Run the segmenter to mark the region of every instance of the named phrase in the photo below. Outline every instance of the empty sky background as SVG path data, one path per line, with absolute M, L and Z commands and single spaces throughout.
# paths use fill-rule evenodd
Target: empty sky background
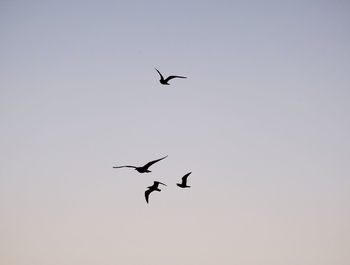
M 62 1 L 18 1 L 0 0 L 0 263 L 8 265 L 141 265 L 210 265 L 214 264 L 227 265 L 348 265 L 350 261 L 350 139 L 350 5 L 348 1 Z M 140 174 L 130 169 L 112 169 L 116 165 L 131 164 L 140 165 L 165 155 L 170 157 L 153 166 L 150 174 Z M 152 194 L 148 206 L 144 199 L 144 191 L 155 179 L 169 184 L 161 192 Z M 160 86 L 155 67 L 165 74 L 186 75 L 188 79 L 173 80 L 170 86 Z M 174 185 L 188 171 L 194 171 L 189 178 L 190 190 L 181 190 Z

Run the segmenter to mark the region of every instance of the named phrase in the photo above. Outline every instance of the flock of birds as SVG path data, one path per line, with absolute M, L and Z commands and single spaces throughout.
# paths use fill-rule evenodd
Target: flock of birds
M 149 169 L 152 165 L 164 159 L 169 156 L 164 156 L 164 157 L 149 162 L 142 166 L 135 166 L 129 165 L 119 166 L 115 166 L 112 168 L 133 168 L 140 173 L 148 173 L 152 172 Z M 163 183 L 158 181 L 154 181 L 153 185 L 148 187 L 146 191 L 145 192 L 145 199 L 148 204 L 149 200 L 149 195 L 154 191 L 156 191 L 160 192 L 159 185 L 162 185 L 167 186 L 167 185 Z M 188 77 L 171 75 L 164 79 L 163 75 L 158 71 L 160 70 L 155 69 L 158 73 L 160 77 L 160 78 L 159 82 L 163 85 L 169 85 L 169 83 L 168 83 L 171 79 L 178 78 L 186 78 Z M 193 172 L 189 172 L 182 177 L 182 179 L 181 183 L 176 183 L 177 186 L 181 188 L 187 188 L 191 187 L 187 185 L 187 180 L 188 176 Z

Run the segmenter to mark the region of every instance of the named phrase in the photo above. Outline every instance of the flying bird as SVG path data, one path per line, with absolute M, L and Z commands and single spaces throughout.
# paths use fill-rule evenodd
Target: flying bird
M 167 82 L 174 78 L 188 78 L 183 76 L 178 76 L 172 75 L 174 76 L 168 76 L 165 80 L 164 78 L 160 72 L 155 67 L 155 69 L 158 73 L 159 74 L 161 79 L 159 80 L 161 84 L 166 85 L 171 85 Z
M 124 167 L 133 168 L 140 173 L 147 173 L 152 172 L 149 169 L 149 167 L 153 165 L 153 164 L 158 162 L 166 158 L 168 156 L 164 156 L 166 157 L 163 157 L 159 159 L 149 162 L 143 166 L 138 167 L 136 166 L 131 166 L 127 165 L 123 166 L 116 166 L 112 168 L 122 168 Z
M 158 188 L 159 184 L 161 184 L 165 186 L 167 186 L 166 184 L 156 181 L 154 181 L 153 185 L 148 187 L 146 188 L 148 188 L 145 192 L 145 197 L 147 204 L 149 200 L 149 196 L 151 192 L 152 193 L 154 191 L 160 191 L 158 192 L 162 191 Z
M 187 185 L 187 180 L 188 176 L 193 172 L 190 172 L 188 173 L 182 177 L 182 183 L 177 183 L 177 187 L 178 186 L 181 188 L 187 188 L 191 187 Z

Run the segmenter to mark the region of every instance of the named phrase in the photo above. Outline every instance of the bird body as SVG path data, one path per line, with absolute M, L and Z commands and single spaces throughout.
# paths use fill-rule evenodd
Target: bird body
M 145 197 L 147 204 L 149 201 L 149 197 L 150 193 L 154 192 L 152 191 L 158 191 L 158 192 L 162 191 L 158 188 L 159 184 L 166 186 L 167 186 L 166 184 L 156 181 L 154 181 L 153 185 L 148 187 L 146 188 L 148 188 L 145 192 Z
M 116 166 L 112 168 L 122 168 L 126 167 L 129 168 L 133 168 L 140 173 L 147 173 L 152 172 L 149 169 L 149 167 L 153 165 L 153 164 L 158 162 L 166 158 L 167 156 L 161 158 L 160 159 L 154 160 L 150 162 L 149 162 L 143 166 L 138 167 L 134 166 L 127 165 L 125 166 Z
M 187 188 L 191 187 L 187 185 L 187 180 L 188 176 L 193 172 L 190 172 L 188 173 L 182 177 L 182 181 L 181 183 L 177 183 L 177 187 L 178 186 L 181 188 Z
M 167 82 L 170 81 L 171 79 L 178 78 L 188 78 L 183 76 L 178 76 L 172 75 L 174 76 L 168 76 L 168 77 L 164 79 L 163 75 L 155 68 L 155 69 L 158 73 L 160 75 L 160 79 L 159 82 L 164 85 L 171 85 Z

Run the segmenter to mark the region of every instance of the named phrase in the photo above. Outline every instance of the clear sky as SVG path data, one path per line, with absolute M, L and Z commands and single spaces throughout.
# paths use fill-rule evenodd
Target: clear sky
M 1 0 L 0 8 L 0 263 L 5 265 L 165 265 L 233 265 L 350 265 L 350 140 L 350 3 L 346 1 L 40 1 Z M 131 164 L 140 165 L 166 155 L 166 159 L 154 165 L 150 174 L 140 174 L 131 169 L 112 169 L 116 165 Z M 148 205 L 144 199 L 144 191 L 155 179 L 167 184 L 160 193 L 152 193 Z M 188 79 L 173 80 L 170 86 L 161 86 L 155 67 L 165 74 L 186 75 Z M 188 179 L 192 189 L 182 190 L 175 185 L 186 172 L 194 172 Z

